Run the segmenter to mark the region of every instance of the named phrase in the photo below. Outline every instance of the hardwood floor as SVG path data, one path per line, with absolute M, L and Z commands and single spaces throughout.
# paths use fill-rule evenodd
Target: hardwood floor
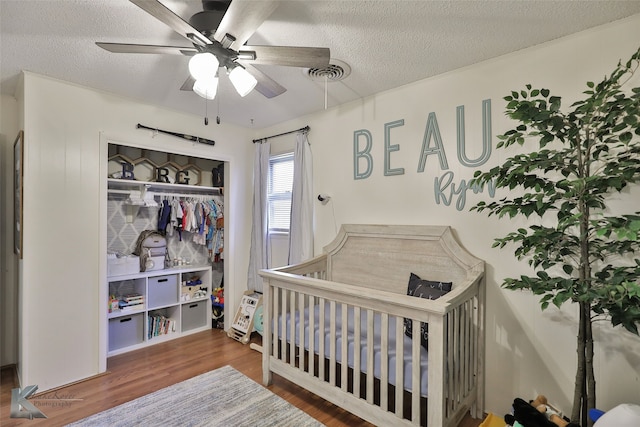
M 0 426 L 58 426 L 72 422 L 222 366 L 229 365 L 261 384 L 261 354 L 227 337 L 223 330 L 213 329 L 110 358 L 108 362 L 108 373 L 90 379 L 33 396 L 30 401 L 49 418 L 33 420 L 10 418 L 11 389 L 18 386 L 13 369 L 3 369 L 0 381 Z M 274 375 L 273 383 L 269 389 L 329 427 L 371 426 L 372 425 L 288 381 Z M 458 427 L 478 427 L 482 421 L 467 416 Z M 255 334 L 251 341 L 259 343 L 260 337 Z

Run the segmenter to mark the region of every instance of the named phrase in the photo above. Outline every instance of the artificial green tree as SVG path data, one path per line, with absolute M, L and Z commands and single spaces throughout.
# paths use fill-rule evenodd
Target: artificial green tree
M 480 202 L 471 209 L 502 217 L 538 217 L 537 224 L 522 228 L 495 239 L 494 247 L 515 246 L 515 258 L 528 260 L 536 275 L 505 279 L 501 286 L 513 290 L 529 290 L 540 297 L 541 309 L 546 309 L 551 303 L 559 307 L 568 300 L 579 305 L 577 348 L 578 361 L 571 419 L 585 426 L 589 424 L 587 409 L 596 407 L 596 384 L 593 365 L 594 349 L 592 326 L 595 320 L 605 319 L 637 335 L 640 320 L 640 212 L 614 213 L 608 207 L 608 202 L 619 193 L 618 198 L 629 197 L 630 185 L 640 182 L 640 87 L 625 87 L 638 68 L 640 61 L 640 49 L 625 63 L 620 62 L 611 74 L 599 83 L 587 82 L 586 99 L 572 103 L 569 112 L 561 112 L 561 97 L 553 96 L 548 89 L 536 89 L 527 84 L 525 89 L 506 96 L 506 115 L 517 122 L 517 126 L 499 136 L 498 148 L 535 145 L 533 151 L 508 158 L 504 163 L 485 172 L 476 172 L 473 182 L 481 186 L 493 181 L 496 188 L 508 189 L 508 196 L 497 201 Z

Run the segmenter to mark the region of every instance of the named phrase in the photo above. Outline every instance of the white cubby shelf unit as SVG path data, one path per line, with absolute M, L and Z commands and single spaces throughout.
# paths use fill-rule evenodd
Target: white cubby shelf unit
M 189 266 L 117 276 L 107 277 L 109 291 L 108 300 L 114 295 L 118 299 L 133 295 L 141 295 L 143 302 L 130 310 L 113 310 L 108 313 L 108 356 L 114 355 L 134 350 L 189 334 L 211 329 L 211 302 L 212 266 Z M 193 280 L 197 277 L 201 283 L 193 285 Z

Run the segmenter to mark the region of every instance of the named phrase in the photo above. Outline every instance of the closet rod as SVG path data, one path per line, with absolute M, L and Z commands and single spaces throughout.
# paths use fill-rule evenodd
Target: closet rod
M 132 192 L 129 190 L 123 190 L 113 189 L 109 189 L 107 190 L 108 194 L 124 194 L 128 195 Z
M 286 132 L 275 135 L 270 136 L 258 139 L 254 139 L 252 143 L 262 142 L 267 141 L 265 140 L 269 139 L 289 134 L 299 132 L 307 132 L 311 129 L 308 125 L 304 127 L 299 129 Z

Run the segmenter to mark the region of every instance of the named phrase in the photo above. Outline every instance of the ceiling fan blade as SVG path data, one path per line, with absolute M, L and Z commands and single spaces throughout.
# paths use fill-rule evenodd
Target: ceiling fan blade
M 286 91 L 286 89 L 268 76 L 256 68 L 246 63 L 242 62 L 242 66 L 244 66 L 250 74 L 251 73 L 257 80 L 257 84 L 255 89 L 263 95 L 268 98 L 272 98 L 281 94 Z
M 120 43 L 96 42 L 96 45 L 112 53 L 128 53 L 151 54 L 179 54 L 189 56 L 191 56 L 198 52 L 194 47 L 167 46 L 155 45 L 126 44 Z
M 255 65 L 276 65 L 309 68 L 319 68 L 328 66 L 330 58 L 330 48 L 302 47 L 270 46 L 243 46 L 239 52 L 239 54 L 250 52 L 255 53 L 255 59 L 251 60 L 245 59 L 242 61 Z
M 222 42 L 226 34 L 233 36 L 235 40 L 229 47 L 236 51 L 240 49 L 257 29 L 271 14 L 277 7 L 279 2 L 272 0 L 250 1 L 233 0 L 232 1 L 214 35 L 215 40 Z
M 197 44 L 203 46 L 213 43 L 209 39 L 157 0 L 129 0 L 133 3 L 168 26 L 176 32 L 184 37 Z
M 195 81 L 191 75 L 189 75 L 183 84 L 180 88 L 181 91 L 192 91 Z

